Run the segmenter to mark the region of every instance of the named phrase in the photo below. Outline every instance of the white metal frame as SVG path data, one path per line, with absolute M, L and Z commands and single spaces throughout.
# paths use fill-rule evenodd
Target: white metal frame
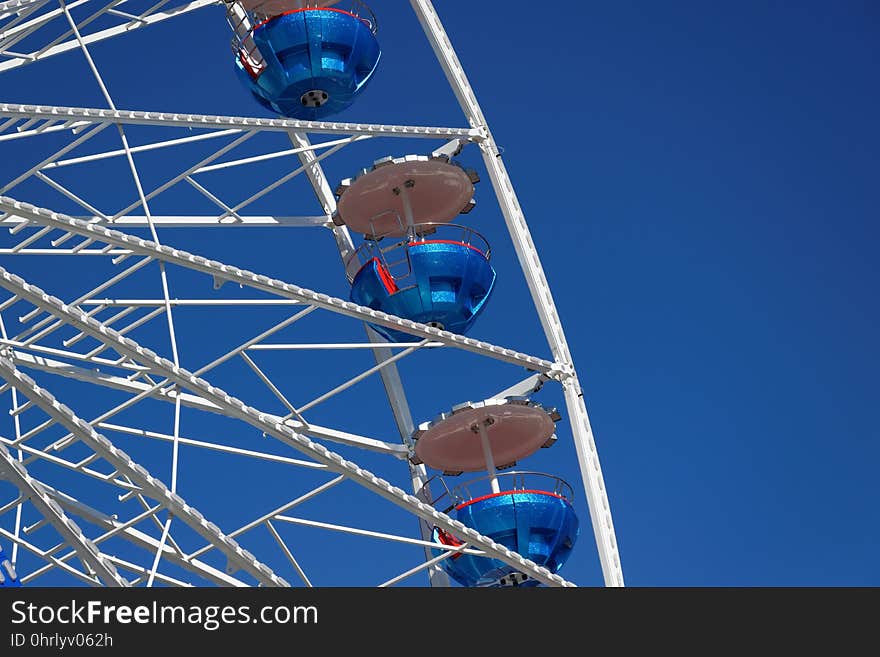
M 434 586 L 449 585 L 439 563 L 459 550 L 496 557 L 549 586 L 570 584 L 432 508 L 425 467 L 408 464 L 416 499 L 337 455 L 312 439 L 335 442 L 407 460 L 413 422 L 396 362 L 425 347 L 455 348 L 523 367 L 535 373 L 501 394 L 528 394 L 550 380 L 562 384 L 606 586 L 622 586 L 624 582 L 606 489 L 582 392 L 548 282 L 497 145 L 437 13 L 429 0 L 410 1 L 469 123 L 467 128 L 409 126 L 180 114 L 120 110 L 114 104 L 87 45 L 215 4 L 215 0 L 198 0 L 168 10 L 162 0 L 137 16 L 118 9 L 127 0 L 114 0 L 79 20 L 70 12 L 90 0 L 56 0 L 9 0 L 0 7 L 0 72 L 78 48 L 85 57 L 110 109 L 0 104 L 0 142 L 67 133 L 71 141 L 0 187 L 0 223 L 21 239 L 0 255 L 86 256 L 111 259 L 120 273 L 66 304 L 1 268 L 0 285 L 13 294 L 0 304 L 0 318 L 23 302 L 34 307 L 17 318 L 24 328 L 13 336 L 2 327 L 0 372 L 13 396 L 14 439 L 0 438 L 0 452 L 9 467 L 0 467 L 24 494 L 26 465 L 39 459 L 121 487 L 124 499 L 138 502 L 141 511 L 126 522 L 78 501 L 73 495 L 36 482 L 52 509 L 41 511 L 52 526 L 67 527 L 66 511 L 106 530 L 89 543 L 80 532 L 64 532 L 62 542 L 44 550 L 23 537 L 40 527 L 23 526 L 21 499 L 0 507 L 0 514 L 16 510 L 15 532 L 5 532 L 15 547 L 32 551 L 49 563 L 24 577 L 26 582 L 59 567 L 90 583 L 188 583 L 159 570 L 162 560 L 215 584 L 239 586 L 246 582 L 198 559 L 213 549 L 225 554 L 231 566 L 264 584 L 283 585 L 287 583 L 235 544 L 234 538 L 260 527 L 269 532 L 300 581 L 314 584 L 277 528 L 282 524 L 297 524 L 424 547 L 426 560 L 382 582 L 389 586 L 425 570 Z M 246 228 L 250 226 L 321 227 L 332 231 L 343 263 L 355 248 L 347 229 L 333 224 L 336 200 L 320 162 L 358 140 L 396 137 L 441 140 L 441 153 L 474 144 L 481 152 L 552 353 L 552 361 L 381 313 L 343 300 L 175 249 L 160 242 L 157 228 L 180 227 Z M 228 534 L 186 510 L 190 508 L 176 496 L 178 450 L 181 445 L 339 475 L 322 485 Z M 173 309 L 199 305 L 233 308 L 237 306 L 289 306 L 292 315 L 192 373 L 180 368 Z M 292 403 L 255 360 L 258 352 L 304 350 L 371 349 L 377 364 L 305 403 Z M 418 517 L 421 540 L 290 516 L 288 511 L 344 481 L 353 481 Z M 307 411 L 375 374 L 381 376 L 401 441 L 371 438 L 309 423 Z M 58 182 L 52 170 L 123 157 L 139 194 L 127 207 L 111 211 Z M 265 341 L 317 309 L 412 334 L 412 341 L 390 345 L 366 325 L 366 343 L 274 343 Z M 236 418 L 308 456 L 307 460 L 180 435 L 181 406 Z M 81 420 L 21 370 L 38 370 L 132 394 L 128 400 L 88 422 Z M 198 378 L 232 358 L 240 359 L 288 412 L 285 416 L 255 410 Z M 300 165 L 237 203 L 199 178 L 215 171 L 295 156 Z M 221 143 L 211 154 L 181 168 L 151 191 L 142 187 L 135 159 L 137 154 L 211 140 Z M 95 429 L 172 444 L 173 466 L 169 487 L 119 457 L 118 449 Z M 302 217 L 247 215 L 247 206 L 304 173 L 313 189 L 322 214 Z M 215 289 L 234 282 L 260 296 L 253 299 L 172 299 L 166 268 L 179 266 L 212 277 Z M 155 216 L 149 202 L 177 184 L 191 185 L 215 211 L 201 216 Z M 173 429 L 170 433 L 108 421 L 144 399 L 158 399 L 175 405 Z M 4 196 L 33 178 L 82 208 L 81 217 L 59 214 Z M 172 358 L 166 361 L 124 336 L 163 316 L 167 325 Z M 158 268 L 163 294 L 153 298 L 113 297 L 113 288 L 144 268 Z M 97 546 L 112 537 L 125 539 L 155 555 L 142 564 L 99 552 Z M 65 33 L 28 54 L 8 50 L 56 19 L 67 23 Z M 172 517 L 197 529 L 209 543 L 195 552 L 183 553 L 171 532 Z M 255 156 L 235 156 L 234 150 L 258 134 L 275 134 L 291 143 Z M 123 146 L 83 155 L 72 154 L 112 125 Z M 438 526 L 466 541 L 455 549 L 430 542 L 430 526 Z M 157 138 L 141 144 L 129 144 L 125 126 L 155 127 Z M 61 454 L 75 443 L 89 445 L 95 458 L 67 461 Z M 120 25 L 90 33 L 84 31 L 93 20 L 108 14 L 124 20 Z M 56 424 L 68 430 L 67 436 L 43 446 L 35 441 Z M 28 430 L 21 430 L 20 416 L 41 410 L 48 418 Z M 143 240 L 118 229 L 148 226 L 152 240 Z M 85 354 L 72 348 L 87 336 L 101 343 Z M 49 343 L 61 328 L 77 331 L 60 345 Z M 114 464 L 112 477 L 93 468 L 95 459 Z M 133 525 L 147 520 L 160 533 L 156 537 Z M 75 553 L 87 567 L 83 573 L 67 564 Z M 130 582 L 115 574 L 114 565 L 135 575 Z M 308 134 L 328 136 L 313 144 Z M 72 550 L 56 558 L 65 544 Z
M 472 128 L 480 130 L 483 137 L 479 144 L 488 171 L 535 305 L 555 360 L 569 373 L 562 383 L 572 430 L 590 510 L 591 518 L 606 586 L 624 586 L 624 580 L 608 497 L 595 443 L 581 388 L 558 313 L 536 248 L 500 152 L 492 136 L 475 94 L 431 0 L 410 0 L 422 26 Z
M 153 388 L 172 384 L 195 392 L 215 405 L 228 417 L 236 418 L 287 444 L 352 481 L 400 506 L 427 522 L 437 526 L 481 548 L 486 555 L 497 558 L 548 585 L 570 585 L 567 581 L 480 534 L 326 448 L 281 422 L 231 396 L 202 379 L 91 318 L 84 312 L 72 308 L 0 267 L 0 286 L 12 293 L 15 299 L 27 302 L 42 311 L 63 319 L 67 326 L 73 327 L 110 346 L 122 356 L 145 366 L 154 374 L 164 379 Z M 58 422 L 70 431 L 70 438 L 83 441 L 146 492 L 153 491 L 153 497 L 162 500 L 176 516 L 194 511 L 161 483 L 141 471 L 107 440 L 92 429 L 92 424 L 78 418 L 7 359 L 0 358 L 0 375 L 48 414 L 53 422 Z M 238 564 L 243 569 L 278 579 L 268 569 L 251 558 Z M 220 550 L 227 542 L 215 528 L 205 536 Z M 202 534 L 204 519 L 199 513 L 195 517 L 194 528 Z

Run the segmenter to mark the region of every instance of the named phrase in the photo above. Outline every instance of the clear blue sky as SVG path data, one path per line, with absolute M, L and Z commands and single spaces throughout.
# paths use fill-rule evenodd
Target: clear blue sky
M 529 2 L 438 2 L 438 6 L 503 152 L 553 288 L 585 389 L 607 481 L 627 583 L 635 585 L 879 585 L 878 478 L 878 266 L 880 10 L 871 2 L 807 3 L 597 2 L 544 6 Z M 118 107 L 266 117 L 234 77 L 223 10 L 212 8 L 92 48 Z M 376 79 L 343 120 L 457 126 L 465 123 L 407 3 L 374 0 L 384 54 Z M 160 237 L 169 243 L 336 295 L 347 294 L 330 237 L 322 231 L 226 233 L 165 230 Z M 268 477 L 262 469 L 229 470 L 229 460 L 193 456 L 182 464 L 182 493 L 227 529 L 308 487 L 290 471 Z M 540 355 L 547 354 L 486 176 L 468 220 L 493 242 L 500 287 L 472 335 Z M 518 379 L 516 370 L 446 351 L 419 355 L 402 365 L 415 417 L 421 422 L 458 401 L 485 397 Z M 368 583 L 414 564 L 418 553 L 363 540 L 314 543 L 326 535 L 290 529 L 319 584 Z M 3 75 L 3 101 L 101 107 L 104 103 L 77 51 Z M 193 369 L 270 323 L 266 316 L 213 317 L 181 311 L 183 365 Z M 317 356 L 262 361 L 293 398 L 305 401 L 370 364 L 365 353 L 320 369 Z M 389 439 L 395 434 L 377 381 L 316 413 L 314 420 Z M 303 516 L 411 532 L 411 521 L 351 488 Z M 69 300 L 105 275 L 64 262 L 3 262 Z M 352 147 L 326 164 L 333 183 L 383 155 L 426 151 L 428 143 L 377 141 Z M 117 210 L 134 197 L 120 160 L 93 177 L 59 177 Z M 602 581 L 580 489 L 581 538 L 563 576 L 594 586 Z M 567 428 L 556 446 L 521 465 L 577 479 L 577 470 Z M 267 212 L 310 215 L 317 208 L 300 180 L 258 207 Z M 278 410 L 243 368 L 218 372 L 219 384 L 269 410 Z M 223 188 L 234 201 L 290 169 L 290 162 L 276 161 Z M 290 339 L 360 338 L 356 324 L 318 318 Z M 35 183 L 11 194 L 38 204 L 76 213 L 69 203 Z M 156 213 L 196 212 L 195 195 L 183 191 L 155 204 Z M 139 159 L 148 180 L 190 163 L 165 156 Z M 222 421 L 184 412 L 182 434 L 203 438 Z M 406 472 L 397 464 L 345 453 L 403 486 Z M 73 408 L 96 400 L 43 377 Z M 24 169 L 20 158 L 4 157 L 0 164 L 5 181 Z M 185 295 L 190 278 L 172 271 L 172 294 Z M 162 325 L 133 337 L 162 346 Z M 171 410 L 158 404 L 157 430 L 170 430 Z M 158 451 L 141 456 L 164 475 Z M 539 401 L 561 404 L 560 395 L 548 388 Z M 237 444 L 252 444 L 260 436 L 242 431 Z M 466 150 L 463 161 L 478 167 L 478 153 Z M 324 555 L 350 563 L 327 569 Z M 146 448 L 118 438 L 133 455 Z M 255 537 L 255 551 L 270 543 Z

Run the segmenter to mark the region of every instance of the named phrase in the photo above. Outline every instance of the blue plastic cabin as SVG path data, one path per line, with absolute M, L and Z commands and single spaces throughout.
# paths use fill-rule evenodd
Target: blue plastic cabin
M 21 584 L 17 575 L 10 561 L 3 551 L 2 547 L 0 547 L 0 587 L 20 587 Z
M 249 37 L 244 39 L 236 58 L 236 69 L 242 81 L 265 108 L 287 117 L 306 120 L 319 120 L 348 108 L 370 80 L 378 64 L 381 53 L 371 22 L 352 13 L 331 7 L 290 10 L 256 25 Z
M 408 242 L 405 248 L 410 270 L 406 276 L 395 279 L 377 256 L 365 263 L 354 277 L 350 297 L 352 302 L 417 322 L 438 326 L 453 333 L 464 334 L 470 329 L 485 306 L 494 286 L 496 275 L 489 261 L 488 254 L 468 243 L 449 240 L 420 240 Z M 373 324 L 374 329 L 393 342 L 405 342 L 414 340 L 412 335 Z
M 512 490 L 476 498 L 455 507 L 453 517 L 484 535 L 555 573 L 559 571 L 569 556 L 578 536 L 579 524 L 571 502 L 556 493 L 534 490 Z M 450 577 L 464 587 L 513 585 L 522 586 L 536 586 L 538 582 L 525 576 L 500 560 L 461 553 L 447 558 L 439 562 Z M 447 545 L 461 545 L 454 537 L 435 527 L 432 540 Z M 443 551 L 433 550 L 436 557 Z

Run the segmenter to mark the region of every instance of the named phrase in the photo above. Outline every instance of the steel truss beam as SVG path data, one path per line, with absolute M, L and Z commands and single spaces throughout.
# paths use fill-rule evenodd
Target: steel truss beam
M 2 53 L 10 57 L 15 57 L 8 49 L 54 19 L 62 15 L 64 9 L 58 8 L 49 10 L 35 17 L 31 18 L 46 2 L 34 2 L 15 19 L 3 25 L 0 34 L 0 51 L 6 51 Z M 70 10 L 86 3 L 90 0 L 76 0 L 69 5 Z M 46 46 L 54 45 L 50 43 Z
M 218 116 L 175 113 L 47 106 L 0 103 L 0 117 L 12 117 L 50 121 L 80 122 L 79 130 L 85 125 L 107 123 L 172 127 L 215 129 L 237 128 L 243 132 L 251 130 L 274 132 L 284 132 L 295 131 L 324 134 L 353 135 L 368 135 L 389 137 L 443 139 L 460 138 L 479 142 L 483 136 L 482 130 L 463 128 L 409 126 L 382 124 L 364 124 L 344 122 L 321 122 L 290 119 L 268 119 L 249 117 Z
M 13 551 L 17 548 L 23 549 L 48 563 L 47 569 L 57 567 L 78 579 L 86 585 L 94 587 L 103 585 L 100 580 L 94 573 L 84 572 L 69 564 L 62 558 L 57 557 L 53 554 L 68 544 L 60 543 L 51 548 L 44 550 L 26 540 L 18 533 L 12 533 L 0 527 L 0 538 L 5 538 L 13 543 Z M 35 577 L 30 573 L 26 574 L 18 573 L 23 584 L 29 583 Z M 109 555 L 105 555 L 106 560 L 116 565 L 117 561 Z M 70 556 L 76 555 L 76 552 L 70 551 Z M 85 570 L 90 570 L 86 565 Z
M 160 548 L 160 541 L 132 527 L 127 527 L 114 516 L 108 515 L 87 505 L 60 491 L 43 486 L 56 503 L 68 512 L 108 531 L 120 530 L 116 535 L 139 547 L 154 553 Z M 168 545 L 162 545 L 162 558 L 205 579 L 221 586 L 238 587 L 246 587 L 246 583 L 197 559 L 186 559 Z
M 124 587 L 129 585 L 127 581 L 119 575 L 115 567 L 83 533 L 77 524 L 69 518 L 39 482 L 31 476 L 23 465 L 17 461 L 4 445 L 0 442 L 0 479 L 5 479 L 14 485 L 24 497 L 29 499 L 45 520 L 51 524 L 84 564 L 94 572 L 106 586 L 117 587 Z
M 104 226 L 148 227 L 151 221 L 156 227 L 179 228 L 197 228 L 226 227 L 237 228 L 267 227 L 320 227 L 327 226 L 327 217 L 319 216 L 240 216 L 235 221 L 225 220 L 221 221 L 215 215 L 189 216 L 151 216 L 149 221 L 146 216 L 126 215 L 115 220 L 110 224 L 107 217 L 92 216 L 78 218 L 83 221 Z M 23 223 L 26 218 L 8 214 L 0 223 L 4 225 L 14 226 Z
M 242 548 L 178 495 L 170 491 L 160 480 L 156 479 L 144 468 L 135 462 L 104 436 L 97 433 L 89 423 L 76 416 L 73 411 L 59 402 L 47 391 L 39 386 L 28 376 L 16 368 L 15 364 L 6 357 L 0 357 L 0 376 L 25 396 L 100 457 L 142 489 L 144 493 L 161 504 L 173 515 L 215 546 L 229 561 L 230 565 L 249 573 L 265 586 L 288 586 L 287 582 L 275 575 L 269 567 L 261 563 L 251 554 Z
M 63 376 L 81 381 L 131 393 L 136 395 L 153 390 L 149 397 L 173 403 L 179 401 L 184 406 L 214 413 L 221 413 L 221 409 L 216 405 L 199 396 L 174 390 L 157 389 L 146 383 L 96 370 L 84 368 L 41 356 L 36 356 L 17 350 L 13 350 L 12 359 L 18 365 Z M 313 424 L 306 425 L 294 419 L 286 419 L 276 415 L 270 415 L 273 421 L 286 423 L 296 430 L 316 438 L 387 454 L 403 459 L 407 458 L 408 450 L 404 445 L 386 442 Z
M 3 18 L 6 14 L 11 13 L 19 12 L 35 4 L 44 4 L 46 0 L 7 0 L 0 3 L 0 18 Z
M 237 418 L 307 455 L 313 459 L 424 520 L 466 541 L 474 548 L 483 550 L 487 556 L 501 560 L 542 583 L 552 586 L 574 586 L 570 582 L 486 537 L 384 480 L 281 423 L 274 422 L 270 417 L 155 353 L 98 322 L 75 307 L 70 307 L 20 278 L 0 267 L 0 286 L 73 327 L 93 337 L 119 353 L 145 365 L 156 375 L 187 389 L 215 404 L 229 417 Z M 95 432 L 91 425 L 75 417 L 70 410 L 57 403 L 49 393 L 39 388 L 8 359 L 0 358 L 0 373 L 22 392 L 38 390 L 31 399 L 60 421 L 80 439 L 88 438 L 94 442 L 109 442 Z M 142 482 L 161 487 L 172 500 L 177 496 L 169 494 L 162 483 L 138 477 Z M 117 459 L 122 467 L 127 467 L 128 460 Z
M 287 298 L 296 300 L 364 321 L 400 330 L 430 341 L 437 341 L 485 356 L 525 367 L 560 380 L 570 375 L 570 366 L 559 365 L 539 358 L 384 313 L 340 299 L 199 256 L 100 226 L 90 224 L 66 215 L 50 211 L 0 195 L 0 211 L 21 216 L 33 223 L 76 234 L 164 262 L 212 275 L 219 282 L 231 282 Z
M 76 133 L 96 124 L 99 129 L 111 123 L 195 128 L 237 133 L 260 131 L 288 131 L 295 146 L 308 146 L 305 132 L 359 136 L 398 136 L 448 139 L 450 144 L 478 143 L 553 355 L 554 363 L 426 327 L 330 297 L 112 231 L 106 236 L 96 236 L 94 230 L 109 219 L 98 212 L 75 228 L 55 224 L 25 213 L 12 213 L 4 222 L 38 223 L 46 227 L 13 249 L 2 249 L 0 253 L 119 255 L 123 259 L 133 252 L 211 274 L 218 283 L 229 280 L 293 300 L 399 330 L 439 344 L 453 346 L 523 366 L 536 374 L 503 393 L 538 389 L 545 379 L 555 379 L 562 383 L 606 585 L 623 586 L 623 577 L 608 499 L 582 391 L 546 277 L 500 153 L 456 53 L 430 0 L 409 0 L 470 123 L 470 129 L 257 119 L 91 109 L 0 104 L 0 117 L 9 117 L 0 132 L 24 118 L 17 135 L 2 136 L 0 140 L 28 137 L 71 128 Z M 298 153 L 327 217 L 240 217 L 231 209 L 219 217 L 121 217 L 113 223 L 132 226 L 317 225 L 334 228 L 327 222 L 335 201 L 312 150 Z M 197 0 L 178 8 L 137 18 L 119 13 L 133 21 L 85 36 L 78 42 L 52 43 L 35 54 L 0 64 L 0 71 L 98 41 L 208 5 L 215 0 Z M 380 371 L 399 427 L 405 440 L 412 422 L 394 363 Z M 69 234 L 80 234 L 87 240 L 76 249 L 26 249 L 52 226 Z M 228 415 L 230 410 L 201 395 L 188 395 L 170 388 L 160 391 L 158 397 L 180 404 L 188 396 L 196 406 Z M 285 418 L 260 414 L 264 420 L 286 425 L 295 432 L 308 433 L 307 426 Z M 333 231 L 343 256 L 353 246 L 345 229 Z M 19 12 L 30 4 L 28 0 L 14 0 L 0 4 L 0 10 L 16 7 Z M 96 240 L 108 243 L 106 250 L 82 248 Z M 376 349 L 377 363 L 389 358 L 391 351 Z M 429 568 L 436 574 L 436 559 L 408 572 Z M 125 389 L 138 393 L 151 387 L 138 383 Z M 61 362 L 54 371 L 70 373 L 71 366 Z M 102 383 L 127 381 L 118 377 L 102 378 Z M 17 202 L 0 197 L 0 210 L 5 210 L 4 202 Z M 292 154 L 286 151 L 259 158 Z M 69 220 L 62 215 L 52 215 L 53 219 Z M 205 170 L 230 164 L 210 165 Z M 188 176 L 185 181 L 199 188 Z M 36 212 L 40 209 L 18 204 Z M 86 213 L 94 209 L 84 205 Z
M 82 40 L 86 45 L 124 34 L 143 27 L 165 21 L 217 3 L 219 0 L 195 0 L 188 3 L 169 10 L 155 12 L 143 17 L 134 17 L 129 21 L 88 35 L 84 35 Z M 0 64 L 0 72 L 18 67 L 78 48 L 80 44 L 76 38 L 68 41 L 24 55 L 24 58 L 14 59 Z

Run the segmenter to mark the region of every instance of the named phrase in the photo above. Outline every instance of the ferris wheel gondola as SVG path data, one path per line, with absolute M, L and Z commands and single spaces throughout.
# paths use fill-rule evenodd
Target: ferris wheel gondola
M 388 586 L 424 572 L 432 586 L 567 586 L 580 525 L 574 488 L 555 474 L 513 469 L 526 461 L 568 450 L 549 471 L 577 462 L 606 585 L 624 584 L 608 500 L 578 378 L 546 278 L 499 151 L 435 9 L 429 0 L 410 3 L 466 114 L 459 128 L 325 121 L 368 97 L 364 90 L 381 74 L 377 16 L 359 0 L 224 0 L 234 53 L 221 52 L 231 88 L 273 116 L 230 116 L 126 110 L 102 74 L 99 42 L 219 4 L 208 0 L 172 7 L 149 1 L 138 16 L 132 0 L 123 12 L 108 7 L 80 16 L 85 0 L 49 12 L 38 2 L 0 13 L 0 73 L 74 50 L 83 53 L 106 108 L 0 104 L 0 144 L 10 176 L 0 192 L 0 292 L 0 394 L 9 405 L 8 426 L 0 435 L 0 586 L 27 584 L 285 586 L 292 582 L 321 585 L 347 564 L 352 585 L 372 584 L 375 573 L 356 559 L 339 561 L 334 536 L 381 539 L 419 559 L 377 579 Z M 521 336 L 501 334 L 482 315 L 502 311 L 496 280 L 510 276 L 515 252 L 550 350 L 540 356 L 506 346 Z M 397 363 L 416 351 L 441 366 L 449 349 L 477 362 L 453 389 L 427 395 Z M 301 246 L 288 227 L 325 231 L 327 251 L 311 250 L 308 257 L 343 263 L 345 271 L 308 287 L 294 283 L 291 263 Z M 321 162 L 340 149 L 369 138 L 372 152 L 349 167 L 373 163 L 333 188 Z M 263 242 L 249 252 L 238 237 L 256 225 L 285 249 L 271 276 L 213 258 L 225 249 L 260 271 L 271 251 Z M 137 198 L 120 210 L 107 208 L 120 190 L 88 169 L 93 164 L 131 179 Z M 463 402 L 419 425 L 408 404 L 436 406 L 439 398 L 482 399 L 486 386 L 503 392 L 481 402 Z M 473 216 L 478 171 L 462 164 L 473 154 L 498 203 Z M 313 213 L 298 217 L 287 182 L 298 175 L 308 179 Z M 564 402 L 570 430 L 557 431 L 561 414 L 535 400 L 546 382 Z M 178 244 L 178 228 L 213 231 L 194 254 Z M 307 322 L 313 311 L 328 321 L 357 322 L 357 336 Z M 181 187 L 198 194 L 205 211 L 179 209 Z M 382 378 L 381 405 L 357 384 L 374 375 Z M 373 512 L 359 496 L 391 506 L 402 522 Z M 58 36 L 40 42 L 42 28 L 54 19 L 64 20 Z M 511 240 L 491 231 L 499 211 Z M 324 541 L 291 535 L 298 530 L 325 532 Z M 371 361 L 353 376 L 344 375 L 360 358 Z M 305 353 L 318 364 L 309 369 L 296 360 Z M 131 61 L 151 66 L 139 52 Z M 225 31 L 219 12 L 213 27 Z
M 234 34 L 232 42 L 235 68 L 240 79 L 262 106 L 275 113 L 294 118 L 316 120 L 341 112 L 353 104 L 356 96 L 367 86 L 379 63 L 381 52 L 376 36 L 378 22 L 369 7 L 357 0 L 346 2 L 306 2 L 302 0 L 248 0 L 228 4 L 227 17 Z

